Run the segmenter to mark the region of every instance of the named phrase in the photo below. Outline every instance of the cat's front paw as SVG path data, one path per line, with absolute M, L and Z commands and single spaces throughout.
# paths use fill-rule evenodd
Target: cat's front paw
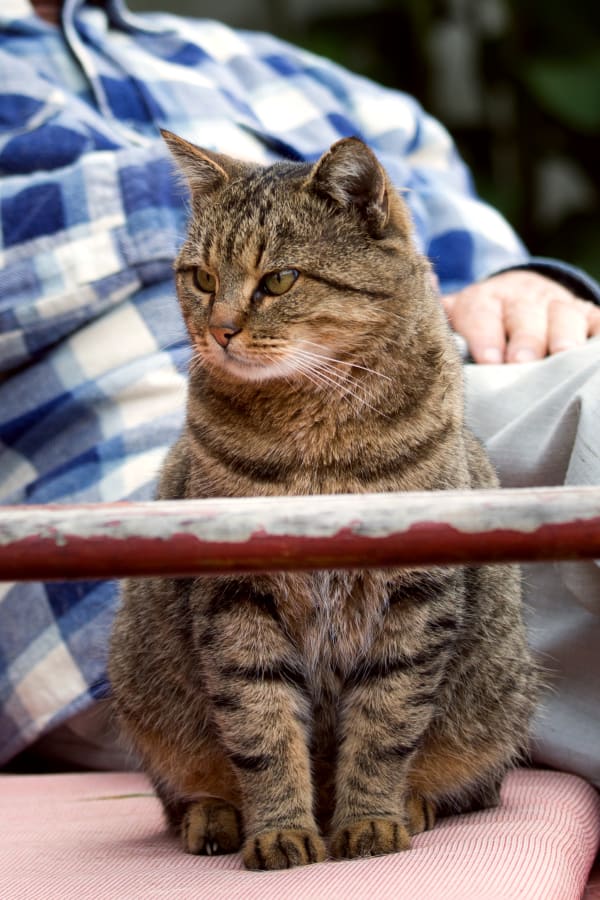
M 190 804 L 183 817 L 181 825 L 181 836 L 184 849 L 189 853 L 201 855 L 212 855 L 233 853 L 239 850 L 242 842 L 240 817 L 238 812 L 231 804 L 212 798 L 206 798 L 194 802 Z
M 262 870 L 270 870 L 283 869 L 324 861 L 327 855 L 325 845 L 319 834 L 315 831 L 307 829 L 289 829 L 266 831 L 251 837 L 246 841 L 243 851 L 243 859 L 247 869 Z
M 436 815 L 435 807 L 433 803 L 427 799 L 419 795 L 411 794 L 406 801 L 406 808 L 409 833 L 413 835 L 432 829 L 435 823 Z
M 410 845 L 410 834 L 403 823 L 395 819 L 372 818 L 359 820 L 349 823 L 337 829 L 332 837 L 331 846 L 332 855 L 336 858 L 341 859 L 376 856 L 408 849 Z

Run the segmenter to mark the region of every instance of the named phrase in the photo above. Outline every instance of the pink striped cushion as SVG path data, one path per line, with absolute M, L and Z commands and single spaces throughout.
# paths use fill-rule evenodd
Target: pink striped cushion
M 412 851 L 374 859 L 326 863 L 282 872 L 258 873 L 243 871 L 239 856 L 204 858 L 185 855 L 163 829 L 161 811 L 143 776 L 130 773 L 103 773 L 0 777 L 0 897 L 12 900 L 105 900 L 133 898 L 276 900 L 365 900 L 401 900 L 525 898 L 568 900 L 581 897 L 600 838 L 600 801 L 594 789 L 577 777 L 559 773 L 520 770 L 506 778 L 502 808 L 441 821 L 432 832 L 416 837 Z

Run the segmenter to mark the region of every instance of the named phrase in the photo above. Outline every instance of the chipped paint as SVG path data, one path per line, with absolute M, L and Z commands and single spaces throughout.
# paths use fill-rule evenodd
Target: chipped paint
M 0 579 L 111 577 L 133 574 L 214 574 L 218 572 L 412 565 L 511 560 L 600 558 L 600 487 L 476 491 L 220 499 L 64 506 L 0 507 Z

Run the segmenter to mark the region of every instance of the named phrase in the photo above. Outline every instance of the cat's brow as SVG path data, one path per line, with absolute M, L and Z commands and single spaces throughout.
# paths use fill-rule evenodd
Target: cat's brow
M 318 282 L 334 288 L 340 290 L 361 294 L 374 299 L 383 299 L 390 300 L 394 299 L 396 295 L 394 293 L 381 290 L 379 291 L 374 291 L 358 285 L 349 284 L 336 279 L 329 278 L 305 269 L 302 271 L 306 276 Z

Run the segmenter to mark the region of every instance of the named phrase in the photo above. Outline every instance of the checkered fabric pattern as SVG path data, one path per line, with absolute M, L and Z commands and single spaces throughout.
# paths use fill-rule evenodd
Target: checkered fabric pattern
M 376 86 L 328 62 L 265 35 L 237 32 L 215 22 L 182 20 L 168 15 L 132 16 L 118 1 L 106 2 L 103 9 L 72 0 L 65 2 L 62 28 L 38 20 L 27 0 L 3 0 L 0 11 L 0 374 L 0 503 L 58 503 L 150 499 L 160 461 L 181 426 L 188 350 L 172 287 L 171 264 L 185 227 L 186 199 L 157 130 L 163 126 L 201 145 L 264 162 L 278 158 L 315 160 L 335 139 L 355 133 L 373 146 L 397 185 L 406 192 L 419 245 L 431 257 L 443 290 L 456 289 L 505 267 L 527 264 L 527 252 L 502 218 L 473 195 L 469 175 L 445 130 L 406 95 Z M 9 759 L 45 732 L 106 694 L 106 641 L 117 600 L 116 582 L 0 584 L 0 762 Z

